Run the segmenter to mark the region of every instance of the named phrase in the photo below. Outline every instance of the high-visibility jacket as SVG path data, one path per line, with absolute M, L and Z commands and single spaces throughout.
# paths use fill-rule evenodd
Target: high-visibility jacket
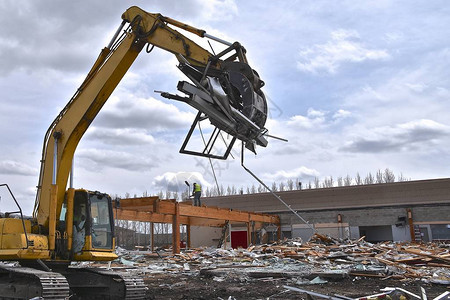
M 201 185 L 199 184 L 195 184 L 194 187 L 194 193 L 197 192 L 201 192 Z

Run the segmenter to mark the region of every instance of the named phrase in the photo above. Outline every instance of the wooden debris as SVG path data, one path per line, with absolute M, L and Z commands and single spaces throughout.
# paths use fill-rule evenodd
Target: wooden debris
M 299 239 L 284 240 L 268 245 L 252 245 L 246 249 L 205 249 L 199 248 L 187 250 L 179 254 L 160 253 L 160 257 L 170 263 L 197 265 L 201 268 L 209 268 L 212 263 L 215 267 L 210 273 L 217 273 L 221 270 L 244 270 L 248 276 L 255 278 L 274 278 L 300 276 L 311 276 L 315 274 L 322 277 L 327 274 L 338 279 L 347 276 L 372 277 L 381 279 L 416 280 L 424 280 L 430 282 L 443 284 L 450 281 L 450 255 L 448 246 L 440 246 L 435 243 L 424 244 L 385 242 L 374 244 L 368 243 L 362 238 L 355 240 L 339 240 L 317 234 L 308 242 L 304 242 Z M 151 260 L 152 256 L 145 254 L 140 256 Z M 265 271 L 252 269 L 264 267 Z M 301 274 L 295 272 L 302 269 Z

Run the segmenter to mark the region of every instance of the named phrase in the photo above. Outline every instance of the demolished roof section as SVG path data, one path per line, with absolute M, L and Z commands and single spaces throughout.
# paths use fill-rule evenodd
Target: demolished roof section
M 188 250 L 176 255 L 159 254 L 163 262 L 171 271 L 184 271 L 187 263 L 190 271 L 197 271 L 201 274 L 219 277 L 235 273 L 254 278 L 266 277 L 301 278 L 312 280 L 318 277 L 325 280 L 336 280 L 349 277 L 368 277 L 384 279 L 389 278 L 408 281 L 418 280 L 436 284 L 450 285 L 450 258 L 449 245 L 436 243 L 422 244 L 386 242 L 374 244 L 366 242 L 362 238 L 356 241 L 347 240 L 342 241 L 316 234 L 310 242 L 303 242 L 299 239 L 285 240 L 277 243 L 253 246 L 246 249 L 199 248 Z M 121 259 L 135 261 L 135 265 L 142 272 L 152 272 L 152 262 L 153 253 L 126 252 L 121 255 Z

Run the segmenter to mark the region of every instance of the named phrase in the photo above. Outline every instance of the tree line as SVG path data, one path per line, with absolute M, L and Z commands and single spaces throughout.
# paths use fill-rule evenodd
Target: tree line
M 374 175 L 369 172 L 364 178 L 358 171 L 354 178 L 347 174 L 345 177 L 340 176 L 335 179 L 331 176 L 326 177 L 321 181 L 317 176 L 307 182 L 302 181 L 298 178 L 295 180 L 291 179 L 287 179 L 287 181 L 273 182 L 270 187 L 272 191 L 289 191 L 305 189 L 313 189 L 361 185 L 377 184 L 410 181 L 401 172 L 399 176 L 395 176 L 394 172 L 388 168 L 383 171 L 379 169 Z M 253 185 L 250 187 L 242 187 L 228 186 L 225 188 L 221 185 L 218 190 L 215 186 L 208 188 L 204 191 L 204 196 L 209 197 L 229 195 L 250 194 L 268 192 L 266 188 L 260 184 L 257 186 Z
M 336 179 L 331 176 L 326 177 L 321 180 L 317 177 L 312 178 L 306 182 L 299 179 L 287 179 L 286 181 L 274 182 L 270 185 L 271 190 L 276 191 L 289 191 L 307 189 L 313 189 L 339 187 L 357 185 L 364 185 L 388 183 L 409 181 L 412 180 L 407 178 L 401 173 L 397 176 L 395 176 L 394 172 L 387 167 L 384 171 L 380 169 L 374 174 L 370 172 L 363 177 L 358 171 L 354 177 L 349 175 L 337 177 Z M 203 191 L 203 197 L 209 197 L 233 195 L 246 194 L 252 194 L 268 192 L 266 188 L 260 184 L 256 186 L 254 184 L 251 186 L 245 186 L 237 187 L 233 185 L 225 187 L 221 184 L 218 189 L 217 186 L 206 187 Z M 158 192 L 156 195 L 161 199 L 171 199 L 184 200 L 189 198 L 191 191 L 187 190 L 180 193 L 167 190 Z M 124 198 L 131 198 L 130 194 L 126 193 Z M 145 197 L 149 196 L 147 192 L 143 192 L 143 196 Z M 138 197 L 135 193 L 134 198 Z

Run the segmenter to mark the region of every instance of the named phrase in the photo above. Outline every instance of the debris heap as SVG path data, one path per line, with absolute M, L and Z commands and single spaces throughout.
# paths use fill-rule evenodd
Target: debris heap
M 345 278 L 354 278 L 369 277 L 383 279 L 393 279 L 405 281 L 419 281 L 436 284 L 450 285 L 450 245 L 443 243 L 420 244 L 404 242 L 394 242 L 370 243 L 361 238 L 357 240 L 340 240 L 317 234 L 310 241 L 304 242 L 300 239 L 288 239 L 271 244 L 255 245 L 245 249 L 198 248 L 187 250 L 179 254 L 173 255 L 168 251 L 160 250 L 156 253 L 142 252 L 126 252 L 120 253 L 119 262 L 127 267 L 135 267 L 136 271 L 144 273 L 165 272 L 190 272 L 196 275 L 211 276 L 219 280 L 226 277 L 235 276 L 241 278 L 294 278 L 298 284 L 325 283 L 329 280 L 339 280 Z M 160 258 L 156 262 L 153 258 Z

